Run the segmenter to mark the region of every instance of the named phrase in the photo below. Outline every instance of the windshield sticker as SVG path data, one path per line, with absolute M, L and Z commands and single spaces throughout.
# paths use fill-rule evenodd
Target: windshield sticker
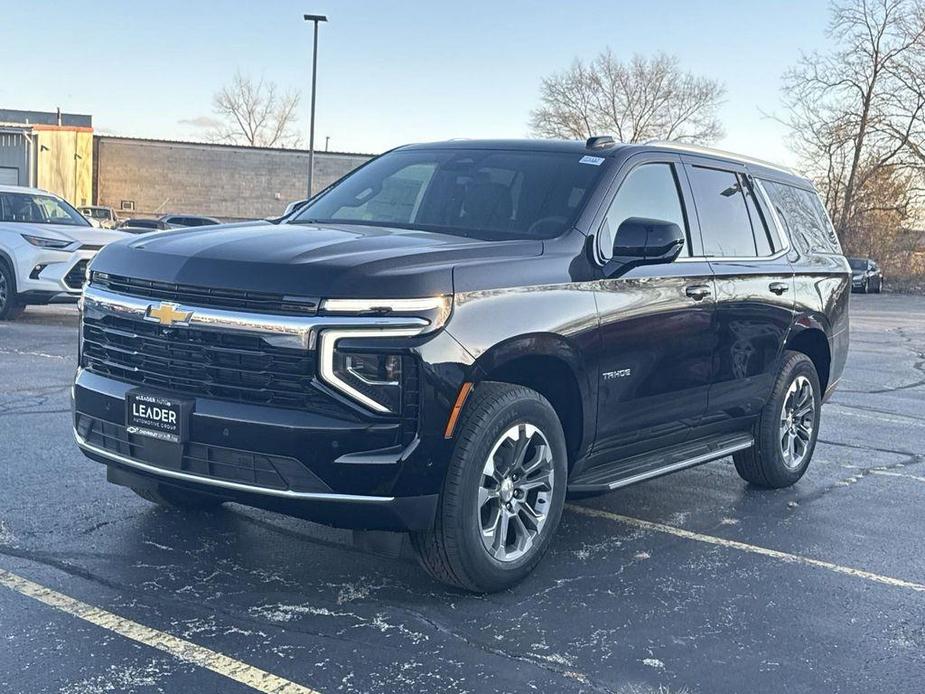
M 597 166 L 601 165 L 605 160 L 604 158 L 587 155 L 580 159 L 579 163 L 592 165 Z

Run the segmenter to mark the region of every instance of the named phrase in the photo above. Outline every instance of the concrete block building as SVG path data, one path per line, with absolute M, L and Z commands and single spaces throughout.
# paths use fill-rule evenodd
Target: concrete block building
M 308 151 L 218 144 L 97 136 L 94 140 L 94 203 L 112 207 L 122 217 L 159 215 L 169 213 L 201 214 L 228 220 L 272 217 L 280 215 L 289 202 L 305 198 L 307 193 Z M 369 159 L 372 155 L 366 154 L 316 151 L 314 185 L 317 192 Z

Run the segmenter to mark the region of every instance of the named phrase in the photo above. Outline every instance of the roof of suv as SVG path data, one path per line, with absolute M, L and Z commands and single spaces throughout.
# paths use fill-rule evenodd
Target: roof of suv
M 453 140 L 405 145 L 397 149 L 486 149 L 560 152 L 582 154 L 610 158 L 620 155 L 650 151 L 669 151 L 713 158 L 758 167 L 794 178 L 805 185 L 809 181 L 790 168 L 756 158 L 707 147 L 678 142 L 669 142 L 655 141 L 644 143 L 625 143 L 615 142 L 587 148 L 586 142 L 579 140 L 533 139 L 453 139 Z
M 0 192 L 13 193 L 33 194 L 49 196 L 54 194 L 42 189 L 22 186 L 0 185 Z

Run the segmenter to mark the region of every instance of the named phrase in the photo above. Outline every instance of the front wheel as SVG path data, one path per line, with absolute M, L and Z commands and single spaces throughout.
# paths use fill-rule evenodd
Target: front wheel
M 781 368 L 770 398 L 764 407 L 754 430 L 755 440 L 753 447 L 734 454 L 733 459 L 739 475 L 748 482 L 762 487 L 779 488 L 793 485 L 803 476 L 811 460 L 818 434 L 821 406 L 821 392 L 818 376 L 813 362 L 803 353 L 788 350 L 783 356 Z
M 15 276 L 9 267 L 4 261 L 0 260 L 0 321 L 11 321 L 20 317 L 25 310 L 25 306 L 19 301 L 16 288 Z
M 474 592 L 491 592 L 508 588 L 525 578 L 540 561 L 561 518 L 567 482 L 567 454 L 564 434 L 558 416 L 547 400 L 537 392 L 522 386 L 488 382 L 479 385 L 473 392 L 460 425 L 443 487 L 434 528 L 412 534 L 412 541 L 424 568 L 437 580 Z

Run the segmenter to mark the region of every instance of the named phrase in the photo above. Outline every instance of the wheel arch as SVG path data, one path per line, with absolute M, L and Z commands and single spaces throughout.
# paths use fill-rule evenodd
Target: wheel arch
M 570 467 L 586 451 L 593 437 L 596 393 L 582 359 L 575 348 L 562 336 L 549 334 L 534 334 L 514 338 L 496 346 L 481 356 L 476 363 L 481 379 L 525 386 L 538 392 L 550 402 L 562 424 L 568 450 Z
M 16 280 L 16 267 L 11 256 L 4 250 L 0 247 L 0 262 L 4 262 L 13 274 L 14 283 Z
M 797 324 L 788 338 L 785 349 L 802 353 L 810 358 L 816 369 L 822 391 L 821 395 L 825 393 L 831 376 L 831 367 L 832 361 L 831 348 L 825 330 L 817 321 L 806 321 L 805 324 Z

